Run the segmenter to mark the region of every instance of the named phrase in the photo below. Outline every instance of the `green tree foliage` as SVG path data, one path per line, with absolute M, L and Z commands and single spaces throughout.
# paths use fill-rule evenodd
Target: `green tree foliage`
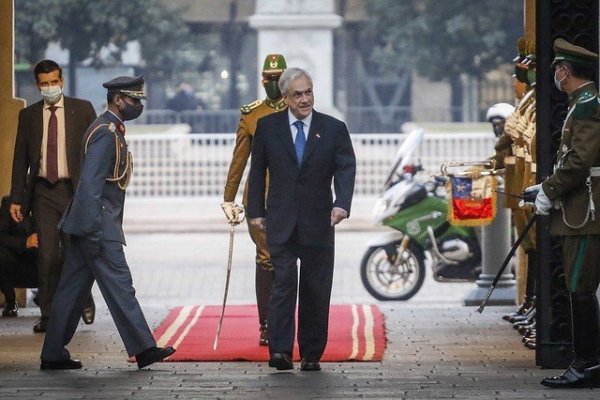
M 479 77 L 502 64 L 511 61 L 517 53 L 516 44 L 517 39 L 523 33 L 523 0 L 366 0 L 372 23 L 370 28 L 374 38 L 371 60 L 378 64 L 381 73 L 395 73 L 410 67 L 420 75 L 433 80 L 454 79 L 461 73 Z
M 161 75 L 170 74 L 175 64 L 177 51 L 186 46 L 187 28 L 180 15 L 185 11 L 174 7 L 166 7 L 163 0 L 129 0 L 123 1 L 101 0 L 17 0 L 15 4 L 15 16 L 17 59 L 21 62 L 35 63 L 39 60 L 50 41 L 58 41 L 62 47 L 70 51 L 70 63 L 73 65 L 84 60 L 92 60 L 92 64 L 99 67 L 106 63 L 106 58 L 100 57 L 100 51 L 109 47 L 114 50 L 108 61 L 119 64 L 121 52 L 129 41 L 138 40 L 141 45 L 142 56 L 146 64 L 147 70 Z

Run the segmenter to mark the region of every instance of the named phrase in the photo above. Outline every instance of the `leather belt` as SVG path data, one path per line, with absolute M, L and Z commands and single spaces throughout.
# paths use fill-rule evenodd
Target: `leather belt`
M 57 185 L 57 184 L 72 183 L 72 180 L 69 178 L 61 178 L 56 181 L 57 182 L 52 183 L 49 181 L 44 177 L 37 177 L 36 180 L 37 183 L 41 183 L 47 186 L 51 187 Z

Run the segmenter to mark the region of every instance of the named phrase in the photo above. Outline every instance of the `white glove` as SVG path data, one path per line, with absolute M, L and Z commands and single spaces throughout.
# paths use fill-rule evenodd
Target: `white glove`
M 233 202 L 224 202 L 220 204 L 223 210 L 227 219 L 228 223 L 233 224 L 238 224 L 242 222 L 244 218 L 244 207 Z
M 535 202 L 536 214 L 541 215 L 548 215 L 553 205 L 553 203 L 546 195 L 541 187 L 536 197 Z
M 548 198 L 544 192 L 541 184 L 537 184 L 526 188 L 525 191 L 525 197 L 530 197 L 526 194 L 532 194 L 537 193 L 534 200 L 535 210 L 536 214 L 541 215 L 549 215 L 549 212 L 553 205 L 552 201 Z M 531 202 L 527 202 L 527 204 L 531 204 Z

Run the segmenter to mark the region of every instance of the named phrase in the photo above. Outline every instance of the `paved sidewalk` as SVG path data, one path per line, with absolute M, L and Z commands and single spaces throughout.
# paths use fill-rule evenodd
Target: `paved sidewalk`
M 191 363 L 160 363 L 140 372 L 135 365 L 127 363 L 122 343 L 97 287 L 93 290 L 98 308 L 97 322 L 89 326 L 81 324 L 69 348 L 73 356 L 82 359 L 85 369 L 73 371 L 39 371 L 39 356 L 44 335 L 32 333 L 32 327 L 40 313 L 34 307 L 22 308 L 17 319 L 0 318 L 0 399 L 374 399 L 599 399 L 600 390 L 550 390 L 538 384 L 543 376 L 560 373 L 535 367 L 534 352 L 524 348 L 515 330 L 500 319 L 503 313 L 512 311 L 514 307 L 487 307 L 483 314 L 462 306 L 462 300 L 474 286 L 470 283 L 437 283 L 428 275 L 421 291 L 408 302 L 386 303 L 376 302 L 362 287 L 358 267 L 367 241 L 378 232 L 347 229 L 338 230 L 332 303 L 376 303 L 385 314 L 389 342 L 382 362 L 323 363 L 321 372 L 276 372 L 262 362 Z M 151 326 L 156 328 L 172 306 L 194 304 L 220 304 L 224 282 L 228 233 L 226 225 L 213 232 L 172 233 L 165 227 L 163 233 L 135 233 L 130 224 L 126 254 L 131 267 L 138 298 Z M 236 234 L 229 304 L 245 304 L 253 302 L 253 247 L 246 232 Z M 128 203 L 129 224 L 137 210 Z M 179 211 L 177 205 L 171 205 L 174 215 Z

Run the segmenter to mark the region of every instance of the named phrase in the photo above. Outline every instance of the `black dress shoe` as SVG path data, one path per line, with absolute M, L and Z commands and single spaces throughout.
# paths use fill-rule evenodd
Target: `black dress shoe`
M 42 333 L 46 332 L 47 325 L 48 321 L 48 317 L 41 317 L 33 327 L 33 331 L 37 333 Z
M 584 388 L 589 386 L 584 373 L 584 370 L 579 370 L 571 364 L 564 373 L 559 376 L 544 378 L 541 382 L 542 385 L 553 388 Z
M 86 325 L 89 325 L 93 323 L 95 319 L 95 304 L 92 303 L 92 304 L 85 307 L 82 312 L 81 317 L 83 321 Z
M 54 361 L 49 361 L 41 360 L 40 370 L 61 370 L 78 369 L 82 368 L 82 364 L 79 360 L 73 359 L 64 359 L 66 360 Z
M 2 316 L 5 317 L 17 317 L 18 315 L 18 306 L 16 303 L 8 304 L 5 307 L 2 312 Z
M 303 371 L 319 371 L 321 370 L 320 363 L 317 361 L 310 361 L 303 359 L 301 361 L 301 368 L 299 368 Z
M 294 368 L 292 359 L 291 354 L 287 353 L 272 353 L 269 361 L 268 365 L 277 369 L 278 370 L 289 370 Z
M 136 354 L 136 359 L 139 370 L 154 363 L 162 361 L 166 358 L 173 354 L 176 350 L 172 347 L 157 347 L 155 346 L 148 349 L 137 355 Z
M 584 369 L 584 376 L 588 387 L 596 388 L 600 387 L 600 364 L 589 368 Z

